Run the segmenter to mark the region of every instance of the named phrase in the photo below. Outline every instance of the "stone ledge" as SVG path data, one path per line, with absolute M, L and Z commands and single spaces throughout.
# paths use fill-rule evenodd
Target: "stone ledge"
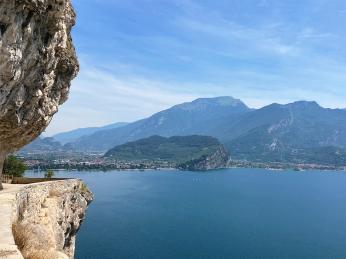
M 49 252 L 55 255 L 54 258 L 73 258 L 75 234 L 84 216 L 87 206 L 93 198 L 92 194 L 86 187 L 82 181 L 77 179 L 69 179 L 29 184 L 25 185 L 16 185 L 4 184 L 4 190 L 0 192 L 0 258 L 24 259 L 16 244 L 12 231 L 12 227 L 14 223 L 22 224 L 24 233 L 29 233 L 33 228 L 46 231 L 44 236 L 31 236 L 25 239 L 35 243 L 30 245 L 32 251 L 22 251 L 24 255 L 35 251 L 36 248 L 42 252 L 42 248 L 36 246 L 42 246 L 46 239 L 50 239 L 50 243 Z M 70 247 L 65 248 L 65 238 L 69 238 Z M 72 231 L 66 236 L 66 228 Z M 64 227 L 60 224 L 64 220 L 66 221 Z M 75 229 L 71 230 L 72 225 Z
M 0 258 L 13 259 L 23 259 L 23 257 L 19 250 L 18 249 L 16 245 L 6 245 L 0 244 Z
M 15 185 L 3 184 L 4 190 L 0 192 L 0 252 L 0 258 L 17 259 L 24 259 L 15 243 L 12 232 L 12 224 L 13 220 L 16 197 L 17 193 L 19 192 L 22 187 L 21 185 Z

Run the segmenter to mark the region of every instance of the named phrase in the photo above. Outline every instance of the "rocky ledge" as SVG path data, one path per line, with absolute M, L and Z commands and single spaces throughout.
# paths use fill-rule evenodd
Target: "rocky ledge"
M 2 239 L 0 237 L 0 258 L 33 258 L 38 259 L 42 258 L 61 259 L 74 258 L 75 242 L 76 234 L 84 218 L 87 207 L 93 198 L 92 194 L 81 180 L 71 179 L 18 186 L 12 185 L 5 185 L 5 190 L 0 193 L 0 211 L 2 219 L 7 219 L 0 222 L 0 227 Z

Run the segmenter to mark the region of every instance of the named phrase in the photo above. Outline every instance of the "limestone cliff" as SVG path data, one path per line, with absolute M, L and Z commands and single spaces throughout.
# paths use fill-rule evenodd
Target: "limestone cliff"
M 0 190 L 2 189 L 1 178 L 3 162 L 6 155 L 20 148 L 34 139 L 47 127 L 52 117 L 57 112 L 58 106 L 67 100 L 71 80 L 77 75 L 79 67 L 71 37 L 71 29 L 75 22 L 75 15 L 70 0 L 7 0 L 0 2 Z M 15 209 L 13 230 L 16 244 L 21 248 L 24 258 L 72 258 L 74 253 L 75 235 L 84 217 L 85 209 L 93 197 L 82 182 L 77 180 L 61 181 L 28 185 L 20 189 L 15 200 Z M 8 218 L 1 218 L 2 222 Z M 3 191 L 0 195 L 6 195 Z M 0 228 L 2 232 L 7 230 Z
M 37 137 L 48 125 L 52 117 L 58 111 L 58 105 L 62 104 L 67 98 L 71 81 L 76 75 L 79 68 L 70 33 L 71 29 L 75 22 L 75 15 L 70 0 L 7 0 L 0 2 L 0 175 L 2 170 L 2 160 L 7 153 L 17 150 Z
M 13 233 L 16 244 L 21 251 L 24 258 L 33 258 L 37 259 L 44 258 L 56 259 L 61 258 L 73 258 L 74 254 L 76 234 L 85 215 L 86 208 L 93 198 L 92 194 L 80 180 L 66 180 L 62 181 L 58 181 L 33 184 L 25 186 L 16 193 L 12 219 L 13 229 Z
M 182 164 L 177 167 L 182 170 L 201 171 L 210 170 L 215 169 L 226 168 L 230 159 L 230 155 L 229 154 L 224 147 L 224 146 L 220 145 L 216 150 L 216 151 L 209 155 L 205 155 L 200 158 L 189 161 Z

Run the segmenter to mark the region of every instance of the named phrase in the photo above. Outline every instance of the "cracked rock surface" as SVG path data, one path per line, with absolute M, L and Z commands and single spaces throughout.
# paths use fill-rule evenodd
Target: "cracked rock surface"
M 35 139 L 48 125 L 52 117 L 57 111 L 59 106 L 67 99 L 71 80 L 77 75 L 79 67 L 70 33 L 71 29 L 75 22 L 75 15 L 70 0 L 7 0 L 0 2 L 0 156 L 16 150 Z

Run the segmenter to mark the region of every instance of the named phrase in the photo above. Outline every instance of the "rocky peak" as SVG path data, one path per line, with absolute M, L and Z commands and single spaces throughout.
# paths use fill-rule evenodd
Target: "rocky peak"
M 199 98 L 191 102 L 185 103 L 178 105 L 175 106 L 175 108 L 186 110 L 196 111 L 196 110 L 200 111 L 204 111 L 209 109 L 218 107 L 221 108 L 234 108 L 246 110 L 249 109 L 241 100 L 233 98 L 234 97 L 224 96 L 220 96 L 222 97 L 204 98 Z
M 298 101 L 296 102 L 295 102 L 285 105 L 287 107 L 301 109 L 320 109 L 322 108 L 317 102 L 313 101 Z

